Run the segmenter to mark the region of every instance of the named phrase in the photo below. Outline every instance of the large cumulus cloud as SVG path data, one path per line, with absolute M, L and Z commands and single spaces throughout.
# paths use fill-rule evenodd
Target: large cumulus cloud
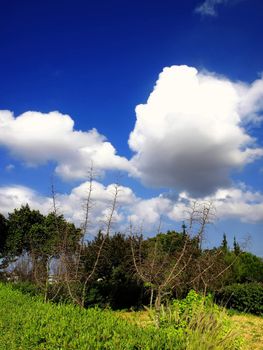
M 255 140 L 245 131 L 244 124 L 260 120 L 259 112 L 262 108 L 263 84 L 261 78 L 250 86 L 243 83 L 236 83 L 208 72 L 199 72 L 194 68 L 186 66 L 173 66 L 164 69 L 146 103 L 136 106 L 136 123 L 134 129 L 130 135 L 129 142 L 130 148 L 136 153 L 130 162 L 137 170 L 137 175 L 146 185 L 165 187 L 170 187 L 186 191 L 195 196 L 203 196 L 215 192 L 218 188 L 230 186 L 230 175 L 233 170 L 239 169 L 263 155 L 263 149 L 258 147 Z

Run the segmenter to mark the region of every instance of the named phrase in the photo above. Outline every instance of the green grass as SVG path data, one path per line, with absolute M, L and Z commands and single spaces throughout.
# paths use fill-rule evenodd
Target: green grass
M 45 304 L 39 299 L 25 295 L 16 290 L 12 290 L 9 286 L 0 285 L 0 350 L 29 350 L 33 349 L 42 350 L 53 350 L 76 349 L 80 350 L 95 349 L 177 349 L 177 343 L 176 336 L 172 334 L 168 335 L 164 330 L 156 331 L 153 326 L 143 329 L 117 317 L 112 311 L 102 310 L 94 308 L 86 310 L 70 305 L 57 305 L 49 303 Z
M 148 350 L 154 349 L 192 350 L 223 350 L 240 349 L 239 344 L 233 336 L 231 330 L 222 328 L 225 324 L 225 318 L 221 324 L 221 316 L 217 319 L 210 313 L 201 313 L 191 321 L 189 327 L 179 328 L 174 326 L 173 322 L 157 329 L 151 322 L 147 323 L 143 327 L 135 322 L 123 318 L 116 312 L 94 308 L 85 310 L 72 305 L 56 304 L 48 303 L 44 304 L 40 298 L 22 294 L 21 292 L 7 285 L 0 284 L 0 350 L 90 350 L 102 349 L 123 350 L 130 349 L 137 350 L 141 349 Z M 215 322 L 213 327 L 209 326 L 211 321 Z

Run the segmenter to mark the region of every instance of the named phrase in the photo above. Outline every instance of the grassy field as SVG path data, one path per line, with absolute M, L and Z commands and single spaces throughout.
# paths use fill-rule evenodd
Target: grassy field
M 246 314 L 235 314 L 230 317 L 234 324 L 236 331 L 241 334 L 244 339 L 244 343 L 243 348 L 245 350 L 263 350 L 263 317 Z M 141 311 L 139 312 L 119 312 L 119 316 L 124 319 L 130 322 L 144 327 L 149 325 L 153 322 L 147 311 Z
M 234 330 L 230 327 L 225 313 L 217 309 L 216 314 L 210 313 L 200 313 L 201 318 L 190 317 L 195 320 L 194 327 L 177 327 L 172 324 L 167 324 L 157 329 L 148 311 L 134 312 L 116 312 L 91 308 L 86 310 L 71 305 L 43 303 L 41 299 L 22 294 L 20 291 L 14 290 L 9 286 L 0 284 L 0 350 L 94 350 L 98 349 L 105 350 L 166 350 L 237 350 L 241 349 L 254 350 L 263 349 L 262 341 L 263 327 L 263 318 L 246 315 L 235 315 L 230 317 L 234 323 Z M 247 343 L 245 347 L 240 347 L 240 339 L 238 335 L 241 330 Z
M 236 326 L 240 331 L 245 340 L 246 344 L 247 350 L 263 350 L 263 317 L 254 316 L 252 315 L 243 314 L 241 315 L 235 315 L 231 317 Z

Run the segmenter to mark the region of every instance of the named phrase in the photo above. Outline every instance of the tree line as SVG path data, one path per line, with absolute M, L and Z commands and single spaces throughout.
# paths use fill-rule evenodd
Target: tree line
M 166 299 L 183 297 L 192 289 L 203 293 L 219 291 L 222 287 L 236 283 L 263 282 L 263 263 L 262 259 L 241 249 L 235 238 L 230 249 L 225 233 L 219 247 L 204 249 L 202 242 L 205 228 L 209 223 L 212 208 L 210 204 L 192 207 L 188 224 L 183 224 L 181 231 L 156 232 L 151 238 L 144 237 L 143 232 L 136 232 L 132 226 L 128 235 L 120 232 L 111 234 L 111 226 L 114 212 L 116 208 L 117 188 L 103 231 L 99 230 L 93 239 L 85 240 L 89 218 L 87 209 L 86 221 L 79 227 L 68 221 L 54 209 L 50 214 L 44 215 L 26 205 L 9 213 L 7 217 L 0 214 L 0 250 L 1 264 L 0 275 L 2 280 L 27 285 L 43 294 L 45 300 L 69 301 L 84 307 L 96 304 L 104 307 L 109 306 L 115 309 L 134 307 L 138 308 L 144 305 L 155 306 L 157 312 Z M 90 203 L 88 200 L 86 204 L 89 210 Z

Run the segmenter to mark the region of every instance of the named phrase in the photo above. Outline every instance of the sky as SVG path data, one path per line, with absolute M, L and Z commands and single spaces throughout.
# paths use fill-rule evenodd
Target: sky
M 113 229 L 125 232 L 130 223 L 136 228 L 142 227 L 146 235 L 155 235 L 161 221 L 162 230 L 180 230 L 182 223 L 187 220 L 192 203 L 213 203 L 216 215 L 206 234 L 206 245 L 211 246 L 220 244 L 225 231 L 231 247 L 234 237 L 251 252 L 263 256 L 263 76 L 263 53 L 262 36 L 263 4 L 261 0 L 128 0 L 124 1 L 116 0 L 53 0 L 37 1 L 0 0 L 0 212 L 5 215 L 25 203 L 47 214 L 52 208 L 51 183 L 55 186 L 57 204 L 60 212 L 78 225 L 82 222 L 84 213 L 82 209 L 89 187 L 88 177 L 92 165 L 95 175 L 92 194 L 91 232 L 101 226 L 107 217 L 114 191 L 114 183 L 119 183 L 118 204 Z

